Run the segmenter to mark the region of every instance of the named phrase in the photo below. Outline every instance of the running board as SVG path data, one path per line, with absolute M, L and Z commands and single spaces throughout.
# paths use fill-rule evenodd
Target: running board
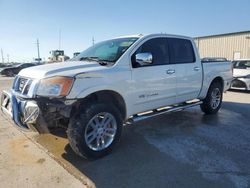
M 135 115 L 129 119 L 129 121 L 130 123 L 135 122 L 141 121 L 150 118 L 160 115 L 165 114 L 172 112 L 181 111 L 185 109 L 193 107 L 199 105 L 203 103 L 202 101 L 197 101 L 199 102 L 195 101 L 197 102 L 186 103 L 181 105 L 170 107 L 172 106 L 168 107 L 162 108 L 154 110 L 150 113 L 141 113 L 141 116 L 140 114 L 136 115 Z

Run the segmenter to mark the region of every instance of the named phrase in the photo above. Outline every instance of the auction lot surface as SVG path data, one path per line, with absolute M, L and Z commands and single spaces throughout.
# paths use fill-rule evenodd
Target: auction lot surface
M 222 108 L 218 114 L 208 116 L 203 114 L 198 107 L 184 111 L 165 115 L 145 121 L 124 127 L 123 135 L 120 143 L 111 155 L 95 161 L 89 161 L 80 158 L 74 154 L 69 145 L 66 137 L 62 131 L 56 130 L 51 134 L 40 135 L 34 134 L 24 133 L 28 142 L 34 143 L 37 151 L 41 150 L 41 154 L 35 153 L 37 156 L 46 154 L 52 160 L 50 164 L 52 169 L 62 167 L 73 176 L 66 180 L 69 183 L 78 180 L 82 182 L 81 186 L 85 185 L 103 188 L 110 187 L 209 187 L 250 187 L 250 92 L 229 91 L 224 96 L 224 100 Z M 27 151 L 21 146 L 15 145 L 13 153 L 3 149 L 6 145 L 0 144 L 0 158 L 5 161 L 0 162 L 0 176 L 6 179 L 0 178 L 1 182 L 8 181 L 8 168 L 5 164 L 13 164 L 15 160 L 19 160 L 19 165 L 10 167 L 24 173 L 13 173 L 13 175 L 26 176 L 23 170 L 28 167 L 23 163 Z M 9 136 L 4 131 L 13 125 L 6 121 L 1 114 L 0 119 L 0 125 L 6 128 L 0 128 L 0 143 Z M 12 81 L 10 78 L 0 77 L 0 91 L 5 88 L 9 88 Z M 16 137 L 12 136 L 9 140 L 10 144 L 15 142 Z M 33 165 L 27 166 L 33 169 Z M 10 181 L 16 181 L 13 177 Z M 74 182 L 76 186 L 79 182 Z

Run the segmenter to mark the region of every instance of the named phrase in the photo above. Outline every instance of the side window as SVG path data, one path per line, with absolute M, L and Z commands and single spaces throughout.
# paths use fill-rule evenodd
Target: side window
M 169 59 L 169 52 L 167 40 L 166 38 L 155 38 L 147 41 L 140 46 L 132 56 L 132 64 L 133 68 L 140 67 L 142 66 L 136 62 L 135 59 L 135 55 L 139 53 L 145 53 L 147 52 L 152 54 L 153 58 L 153 64 L 147 66 L 161 65 L 168 64 L 170 60 Z
M 193 46 L 190 40 L 184 39 L 173 38 L 169 38 L 168 41 L 169 41 L 169 45 L 171 49 L 172 58 L 173 62 L 178 63 L 191 63 L 195 62 L 195 57 L 194 53 Z

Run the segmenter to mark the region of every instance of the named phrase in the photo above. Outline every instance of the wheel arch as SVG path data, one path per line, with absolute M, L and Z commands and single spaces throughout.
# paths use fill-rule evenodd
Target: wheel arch
M 224 81 L 222 77 L 218 76 L 214 78 L 211 82 L 209 86 L 210 89 L 210 86 L 214 83 L 220 83 L 222 87 L 223 90 L 224 86 Z
M 126 118 L 127 112 L 126 104 L 124 99 L 121 94 L 115 91 L 111 90 L 101 90 L 93 92 L 92 92 L 82 99 L 79 99 L 76 106 L 74 107 L 77 109 L 82 106 L 83 108 L 86 104 L 88 105 L 95 102 L 106 103 L 111 103 L 117 107 L 117 108 L 120 112 L 123 120 L 127 119 Z
M 220 76 L 216 76 L 216 77 L 210 80 L 209 78 L 208 80 L 208 78 L 203 81 L 204 82 L 202 88 L 201 92 L 200 93 L 198 98 L 202 100 L 206 97 L 210 87 L 211 87 L 212 84 L 217 82 L 221 84 L 223 91 L 224 89 L 224 81 L 222 77 Z

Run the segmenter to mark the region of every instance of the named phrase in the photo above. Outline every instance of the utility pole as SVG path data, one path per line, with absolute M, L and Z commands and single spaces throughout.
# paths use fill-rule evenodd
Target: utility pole
M 95 40 L 93 36 L 92 38 L 92 43 L 93 47 L 95 43 Z
M 4 63 L 4 60 L 3 51 L 1 47 L 1 51 L 2 63 Z
M 36 46 L 37 44 L 37 49 L 38 57 L 38 61 L 40 64 L 40 56 L 39 43 L 39 39 L 37 39 Z
M 9 64 L 9 54 L 7 54 L 7 61 Z
M 59 29 L 59 51 L 61 48 L 61 29 Z

